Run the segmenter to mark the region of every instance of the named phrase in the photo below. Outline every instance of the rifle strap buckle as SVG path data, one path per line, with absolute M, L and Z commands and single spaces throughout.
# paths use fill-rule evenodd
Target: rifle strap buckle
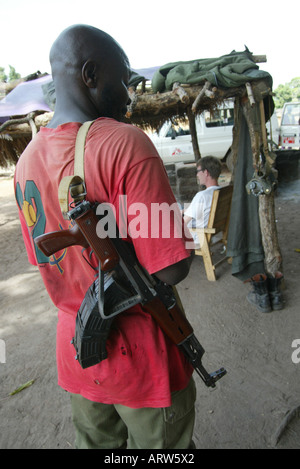
M 64 218 L 68 219 L 67 213 L 71 204 L 72 203 L 76 204 L 84 199 L 86 195 L 85 177 L 84 170 L 84 154 L 86 137 L 91 124 L 95 121 L 88 121 L 83 123 L 77 134 L 75 146 L 74 169 L 74 175 L 67 176 L 62 179 L 59 185 L 58 194 L 60 207 Z M 74 201 L 69 203 L 69 195 Z

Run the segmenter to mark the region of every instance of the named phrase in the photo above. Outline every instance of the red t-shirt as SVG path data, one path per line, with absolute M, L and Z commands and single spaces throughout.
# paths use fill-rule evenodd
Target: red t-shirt
M 135 408 L 144 407 L 165 407 L 171 404 L 171 392 L 182 389 L 187 385 L 193 370 L 176 345 L 172 344 L 149 314 L 138 305 L 116 317 L 107 344 L 108 358 L 97 365 L 83 370 L 74 357 L 76 351 L 70 342 L 74 335 L 76 314 L 87 290 L 94 280 L 95 272 L 83 258 L 81 246 L 73 246 L 63 250 L 47 259 L 34 245 L 33 238 L 41 234 L 70 227 L 70 223 L 62 218 L 58 197 L 58 186 L 63 177 L 73 174 L 75 142 L 80 123 L 68 123 L 53 129 L 43 127 L 25 150 L 17 165 L 15 175 L 15 189 L 24 240 L 30 262 L 38 266 L 49 295 L 58 309 L 57 348 L 58 384 L 69 392 L 79 393 L 86 398 L 96 402 L 120 404 Z M 189 256 L 190 252 L 185 247 L 186 240 L 174 233 L 173 220 L 170 216 L 170 238 L 167 233 L 162 236 L 164 226 L 155 227 L 151 203 L 157 208 L 158 204 L 176 204 L 161 160 L 148 137 L 138 128 L 106 118 L 100 118 L 93 123 L 88 134 L 85 151 L 85 178 L 87 190 L 87 199 L 91 202 L 103 202 L 111 204 L 114 208 L 118 224 L 126 227 L 133 239 L 127 233 L 127 238 L 133 242 L 137 256 L 142 265 L 152 274 Z M 127 208 L 124 221 L 124 200 Z

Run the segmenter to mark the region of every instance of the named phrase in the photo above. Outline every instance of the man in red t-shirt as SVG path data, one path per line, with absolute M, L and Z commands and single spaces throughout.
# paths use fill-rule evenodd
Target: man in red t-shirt
M 83 259 L 81 246 L 70 247 L 48 258 L 34 244 L 34 238 L 43 233 L 69 228 L 69 223 L 62 217 L 58 197 L 58 186 L 63 177 L 73 174 L 75 141 L 78 130 L 83 122 L 94 120 L 87 137 L 85 149 L 85 177 L 88 201 L 112 204 L 118 221 L 124 218 L 124 200 L 127 208 L 125 225 L 127 240 L 133 244 L 140 263 L 160 280 L 174 285 L 188 275 L 192 253 L 186 249 L 186 239 L 175 235 L 174 219 L 170 217 L 169 238 L 162 236 L 163 227 L 154 226 L 152 209 L 163 204 L 175 208 L 176 204 L 162 162 L 148 137 L 140 129 L 121 122 L 129 100 L 127 89 L 129 74 L 129 62 L 120 46 L 107 34 L 93 27 L 76 25 L 62 32 L 52 47 L 50 57 L 56 93 L 56 106 L 54 116 L 47 128 L 42 128 L 23 153 L 17 165 L 15 175 L 15 189 L 24 240 L 30 262 L 38 266 L 49 295 L 58 309 L 57 348 L 58 384 L 71 394 L 73 418 L 76 431 L 76 447 L 81 448 L 158 448 L 189 448 L 192 444 L 194 417 L 195 388 L 192 376 L 192 368 L 177 347 L 168 339 L 154 320 L 139 304 L 115 318 L 107 343 L 108 358 L 96 365 L 84 370 L 74 358 L 74 346 L 70 343 L 74 333 L 76 316 L 85 294 L 95 277 L 95 269 Z

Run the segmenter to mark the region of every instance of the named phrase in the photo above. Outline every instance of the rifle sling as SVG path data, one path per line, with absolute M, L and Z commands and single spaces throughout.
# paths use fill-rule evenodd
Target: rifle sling
M 74 175 L 67 176 L 62 179 L 59 185 L 58 194 L 60 207 L 64 218 L 68 218 L 67 213 L 69 210 L 69 192 L 75 203 L 82 201 L 85 197 L 86 193 L 84 167 L 84 154 L 86 137 L 91 124 L 95 121 L 88 121 L 83 123 L 77 134 L 75 146 L 74 169 Z

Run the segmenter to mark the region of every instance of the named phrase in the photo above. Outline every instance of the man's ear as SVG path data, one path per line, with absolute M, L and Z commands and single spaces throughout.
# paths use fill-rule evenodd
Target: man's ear
M 97 83 L 96 65 L 94 61 L 90 60 L 89 60 L 84 63 L 84 64 L 82 68 L 82 77 L 83 81 L 87 87 L 91 88 L 95 88 Z

